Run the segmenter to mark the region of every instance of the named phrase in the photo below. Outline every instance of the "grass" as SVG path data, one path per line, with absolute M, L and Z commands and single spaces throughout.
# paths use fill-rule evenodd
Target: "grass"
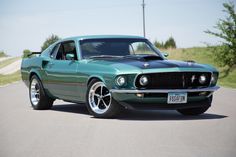
M 22 78 L 21 77 L 20 71 L 17 71 L 17 72 L 7 75 L 1 75 L 0 73 L 0 86 L 11 83 L 18 81 Z
M 7 57 L 7 56 L 4 52 L 0 51 L 0 58 L 3 57 Z
M 0 62 L 0 69 L 16 61 L 20 59 L 20 57 L 13 57 L 15 58 L 11 58 Z
M 215 62 L 213 58 L 213 55 L 209 48 L 203 47 L 193 47 L 195 48 L 177 49 L 162 50 L 163 52 L 167 52 L 169 55 L 168 59 L 183 60 L 193 60 L 199 63 L 208 64 L 215 66 L 219 71 L 220 73 L 220 75 L 218 83 L 219 85 L 234 88 L 236 88 L 236 68 L 234 68 L 225 78 L 224 75 L 225 74 L 224 72 L 225 68 L 219 67 Z

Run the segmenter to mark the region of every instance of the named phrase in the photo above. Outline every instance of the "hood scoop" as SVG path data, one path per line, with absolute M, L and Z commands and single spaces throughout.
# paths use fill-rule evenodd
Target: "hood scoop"
M 155 55 L 128 55 L 130 56 L 125 56 L 125 58 L 137 60 L 142 61 L 149 61 L 158 60 L 162 60 L 164 59 L 159 56 Z

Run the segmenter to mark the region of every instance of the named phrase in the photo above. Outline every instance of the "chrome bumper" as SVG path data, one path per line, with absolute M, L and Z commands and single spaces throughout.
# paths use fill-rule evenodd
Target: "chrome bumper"
M 219 86 L 215 86 L 213 87 L 202 88 L 196 89 L 157 89 L 141 90 L 134 90 L 118 89 L 111 89 L 110 92 L 113 93 L 127 93 L 131 94 L 142 93 L 163 93 L 178 92 L 202 92 L 206 91 L 213 92 L 219 89 L 220 88 Z

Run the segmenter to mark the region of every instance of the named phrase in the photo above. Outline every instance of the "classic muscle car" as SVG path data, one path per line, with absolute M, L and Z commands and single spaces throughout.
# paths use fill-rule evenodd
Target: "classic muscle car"
M 53 44 L 38 55 L 32 55 L 22 61 L 21 69 L 22 79 L 29 88 L 29 97 L 33 108 L 37 110 L 48 109 L 52 107 L 54 100 L 59 99 L 70 102 L 79 103 L 85 103 L 89 112 L 96 117 L 112 117 L 118 114 L 121 108 L 154 110 L 155 109 L 174 109 L 184 115 L 198 115 L 204 113 L 211 105 L 213 94 L 219 87 L 216 85 L 218 77 L 218 71 L 213 67 L 209 65 L 196 63 L 192 61 L 178 61 L 166 59 L 167 54 L 161 52 L 145 38 L 136 36 L 113 36 L 85 36 L 73 37 L 61 40 Z

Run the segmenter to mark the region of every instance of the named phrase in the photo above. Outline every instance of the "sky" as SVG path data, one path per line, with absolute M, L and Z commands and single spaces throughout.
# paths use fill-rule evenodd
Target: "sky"
M 142 8 L 141 6 L 142 0 L 0 0 L 0 51 L 3 51 L 12 56 L 20 56 L 25 48 L 34 51 L 40 51 L 42 45 L 46 38 L 53 34 L 55 34 L 62 38 L 84 35 L 104 35 L 108 34 L 133 35 L 143 36 L 142 19 Z M 177 47 L 184 48 L 198 46 L 205 46 L 205 43 L 212 44 L 218 44 L 220 40 L 203 32 L 214 27 L 219 18 L 224 18 L 226 15 L 222 12 L 223 8 L 222 3 L 228 2 L 224 0 L 145 0 L 146 5 L 145 9 L 146 19 L 146 37 L 153 42 L 154 40 L 165 41 L 171 36 L 176 40 Z

